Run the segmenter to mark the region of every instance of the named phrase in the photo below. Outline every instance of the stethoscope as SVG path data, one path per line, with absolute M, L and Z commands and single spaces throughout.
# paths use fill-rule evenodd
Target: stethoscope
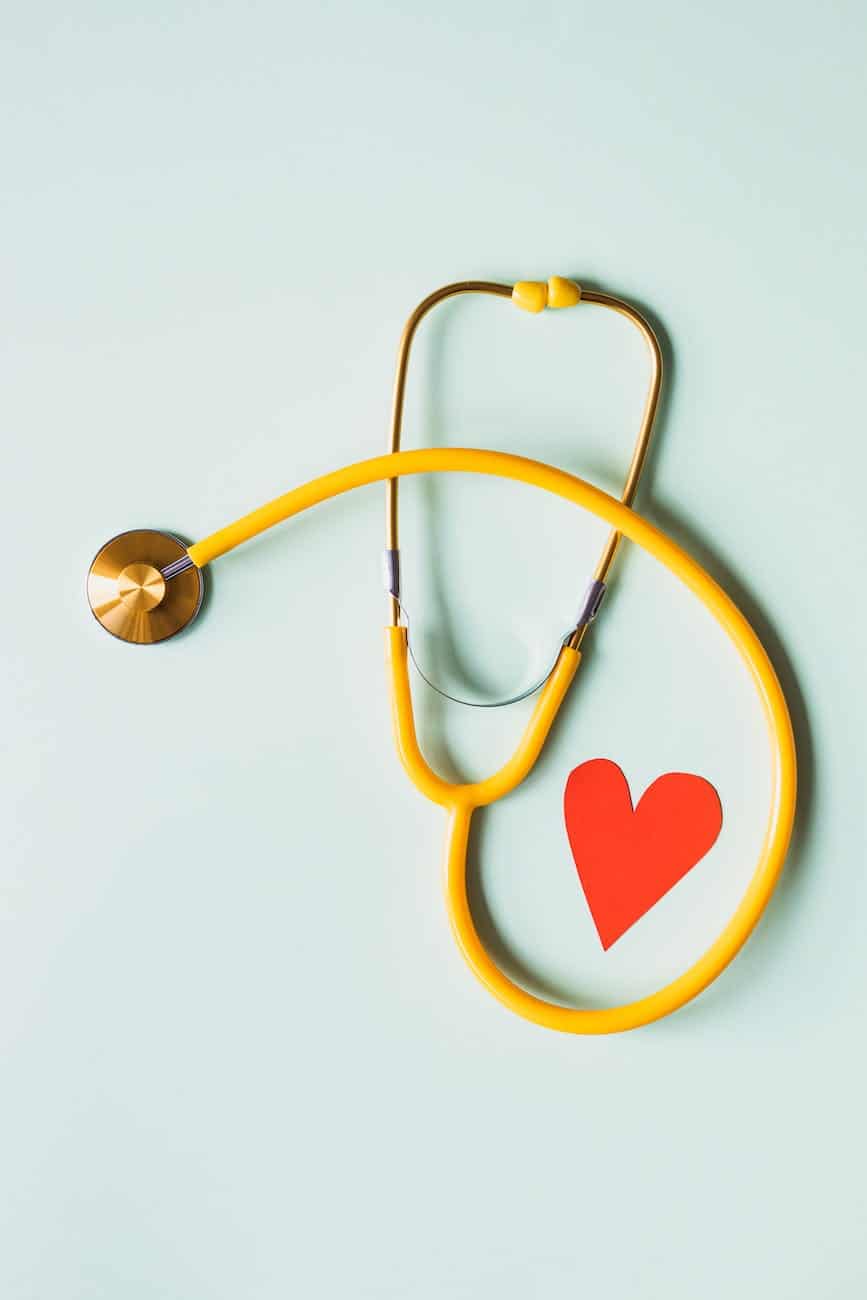
M 741 948 L 762 914 L 782 870 L 792 830 L 796 800 L 796 756 L 790 716 L 779 681 L 758 636 L 725 592 L 681 547 L 631 509 L 647 453 L 660 395 L 662 368 L 661 350 L 649 322 L 631 305 L 606 293 L 582 291 L 573 281 L 554 276 L 546 282 L 497 283 L 473 280 L 445 286 L 422 301 L 407 321 L 399 347 L 388 454 L 346 466 L 293 489 L 189 547 L 169 533 L 138 529 L 116 536 L 99 551 L 89 571 L 87 589 L 90 606 L 99 623 L 119 639 L 140 644 L 162 641 L 189 625 L 201 606 L 204 567 L 249 539 L 319 503 L 364 485 L 385 481 L 387 494 L 385 576 L 390 621 L 385 630 L 386 663 L 396 746 L 402 765 L 419 791 L 448 812 L 445 864 L 446 905 L 458 946 L 472 971 L 491 993 L 514 1012 L 547 1028 L 576 1033 L 597 1034 L 631 1029 L 665 1016 L 691 1000 L 718 976 Z M 577 1009 L 549 1002 L 520 987 L 498 967 L 481 942 L 470 909 L 467 890 L 467 852 L 472 814 L 513 792 L 533 768 L 580 663 L 582 643 L 599 610 L 621 538 L 635 542 L 675 575 L 705 606 L 734 643 L 750 673 L 764 711 L 770 744 L 771 800 L 763 845 L 753 876 L 735 912 L 710 948 L 686 971 L 656 992 L 624 1005 L 600 1009 Z M 544 680 L 512 700 L 539 691 L 534 708 L 515 752 L 496 773 L 478 782 L 452 783 L 437 775 L 425 760 L 416 735 L 409 675 L 410 642 L 401 593 L 398 533 L 398 479 L 431 472 L 483 474 L 528 484 L 571 502 L 610 524 L 612 530 L 594 571 L 573 628 L 567 633 Z M 460 448 L 400 451 L 405 388 L 412 343 L 421 320 L 440 302 L 466 292 L 506 297 L 528 312 L 591 303 L 619 312 L 641 332 L 650 353 L 651 375 L 639 431 L 620 501 L 575 476 L 540 462 L 501 452 Z

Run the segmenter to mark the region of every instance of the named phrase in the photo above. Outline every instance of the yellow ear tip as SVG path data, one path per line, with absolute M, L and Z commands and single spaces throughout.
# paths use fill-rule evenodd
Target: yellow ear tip
M 512 300 L 514 304 L 523 310 L 533 313 L 539 313 L 548 303 L 548 287 L 544 282 L 522 281 L 515 284 L 512 291 Z
M 552 308 L 563 308 L 573 306 L 579 303 L 581 298 L 581 291 L 580 286 L 570 279 L 558 276 L 551 276 L 547 284 L 547 305 Z

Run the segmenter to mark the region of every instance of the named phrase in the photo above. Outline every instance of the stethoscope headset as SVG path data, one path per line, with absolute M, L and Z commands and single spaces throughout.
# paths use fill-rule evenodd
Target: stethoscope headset
M 796 800 L 796 758 L 791 722 L 784 695 L 767 653 L 746 619 L 717 583 L 681 547 L 631 509 L 647 454 L 662 387 L 662 356 L 653 328 L 635 307 L 609 294 L 581 289 L 571 280 L 554 276 L 545 283 L 468 281 L 445 286 L 422 301 L 406 322 L 399 346 L 388 454 L 346 466 L 293 489 L 189 547 L 170 534 L 148 529 L 122 533 L 103 546 L 89 568 L 87 600 L 98 622 L 121 641 L 152 645 L 186 628 L 201 607 L 204 567 L 259 533 L 337 495 L 377 481 L 386 483 L 386 544 L 384 570 L 390 620 L 385 630 L 387 669 L 396 746 L 402 764 L 419 791 L 447 811 L 446 900 L 453 931 L 467 964 L 491 993 L 514 1012 L 541 1025 L 566 1032 L 596 1034 L 634 1028 L 669 1014 L 700 993 L 738 953 L 762 914 L 782 870 L 792 830 Z M 472 814 L 515 790 L 533 768 L 581 660 L 581 645 L 600 608 L 611 567 L 623 537 L 639 545 L 668 569 L 703 603 L 735 645 L 747 667 L 763 707 L 771 750 L 771 800 L 763 845 L 749 885 L 732 917 L 707 951 L 681 975 L 652 994 L 623 1005 L 601 1009 L 579 1009 L 548 1002 L 516 984 L 495 963 L 480 940 L 470 909 L 467 891 L 467 852 Z M 432 771 L 417 741 L 409 677 L 410 642 L 401 594 L 398 525 L 398 480 L 407 475 L 456 472 L 483 474 L 532 485 L 583 508 L 612 526 L 575 621 L 545 679 L 501 704 L 539 694 L 516 751 L 496 773 L 476 783 L 451 783 Z M 413 340 L 421 320 L 438 304 L 465 292 L 507 297 L 529 313 L 590 303 L 610 309 L 628 319 L 642 334 L 650 355 L 650 380 L 638 433 L 620 501 L 577 477 L 548 465 L 502 452 L 457 448 L 400 451 L 407 372 Z

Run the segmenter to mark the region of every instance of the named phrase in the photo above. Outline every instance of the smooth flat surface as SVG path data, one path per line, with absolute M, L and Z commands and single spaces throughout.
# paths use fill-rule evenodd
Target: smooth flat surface
M 272 1300 L 289 1295 L 427 1300 L 586 1294 L 666 1300 L 858 1296 L 865 1289 L 865 917 L 863 512 L 864 14 L 861 5 L 521 5 L 469 2 L 421 9 L 382 5 L 144 7 L 34 5 L 9 18 L 4 53 L 4 589 L 0 969 L 0 1295 L 11 1300 Z M 448 279 L 545 277 L 558 272 L 649 308 L 665 338 L 668 390 L 640 508 L 708 565 L 764 636 L 791 699 L 803 772 L 801 819 L 785 882 L 748 949 L 711 991 L 675 1019 L 604 1041 L 556 1037 L 510 1017 L 475 984 L 451 944 L 439 890 L 441 815 L 408 787 L 392 750 L 382 660 L 382 492 L 372 489 L 332 503 L 216 563 L 198 624 L 162 648 L 125 647 L 99 630 L 83 598 L 86 567 L 99 546 L 125 527 L 168 527 L 195 539 L 299 481 L 384 448 L 396 338 L 414 302 Z M 593 1006 L 645 992 L 684 968 L 718 932 L 743 890 L 759 847 L 769 781 L 761 718 L 734 654 L 700 609 L 645 556 L 627 551 L 545 760 L 517 795 L 477 820 L 474 907 L 494 949 L 532 987 Z M 592 306 L 531 319 L 494 300 L 447 305 L 422 331 L 410 384 L 405 441 L 500 447 L 551 461 L 616 491 L 642 405 L 646 357 L 627 324 Z M 455 479 L 409 483 L 402 492 L 405 589 L 424 661 L 458 690 L 506 693 L 533 677 L 576 611 L 604 529 L 525 487 Z M 662 771 L 695 771 L 720 789 L 724 829 L 710 856 L 607 953 L 602 952 L 570 858 L 560 807 L 568 771 L 594 756 L 617 760 L 638 795 Z M 511 750 L 525 713 L 461 713 L 417 692 L 426 751 L 447 772 L 483 776 Z

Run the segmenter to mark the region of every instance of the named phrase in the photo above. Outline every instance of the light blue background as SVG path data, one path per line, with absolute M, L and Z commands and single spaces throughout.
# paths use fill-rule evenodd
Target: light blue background
M 532 3 L 119 5 L 82 0 L 7 11 L 3 60 L 4 735 L 0 885 L 0 1293 L 9 1300 L 275 1300 L 286 1295 L 424 1300 L 577 1295 L 670 1300 L 855 1296 L 864 1292 L 865 1136 L 864 506 L 864 6 Z M 104 539 L 129 526 L 170 527 L 197 538 L 279 491 L 383 447 L 397 334 L 413 303 L 441 282 L 464 277 L 541 277 L 565 273 L 646 304 L 664 333 L 670 379 L 640 508 L 700 557 L 756 621 L 790 693 L 803 770 L 801 818 L 785 881 L 750 947 L 710 992 L 679 1015 L 644 1031 L 600 1041 L 556 1036 L 509 1016 L 474 983 L 451 944 L 439 890 L 441 815 L 411 789 L 392 754 L 381 655 L 382 492 L 370 488 L 295 522 L 215 565 L 207 610 L 189 635 L 149 652 L 102 635 L 82 599 L 85 567 Z M 684 967 L 723 925 L 753 868 L 768 791 L 767 753 L 756 703 L 736 658 L 706 617 L 648 558 L 629 551 L 552 745 L 527 786 L 479 823 L 474 891 L 480 924 L 502 959 L 534 985 L 592 1005 L 646 991 Z M 411 384 L 406 440 L 502 447 L 551 460 L 616 490 L 642 404 L 646 357 L 625 324 L 593 308 L 531 320 L 492 300 L 450 306 L 423 330 Z M 516 486 L 453 480 L 410 484 L 403 493 L 407 600 L 420 626 L 419 648 L 455 685 L 494 691 L 526 681 L 574 614 L 601 533 L 598 525 Z M 599 754 L 619 760 L 637 792 L 669 768 L 700 771 L 720 786 L 727 822 L 712 855 L 608 954 L 601 954 L 566 848 L 559 807 L 569 768 Z M 428 749 L 446 769 L 482 775 L 512 750 L 523 713 L 463 714 L 418 695 Z

